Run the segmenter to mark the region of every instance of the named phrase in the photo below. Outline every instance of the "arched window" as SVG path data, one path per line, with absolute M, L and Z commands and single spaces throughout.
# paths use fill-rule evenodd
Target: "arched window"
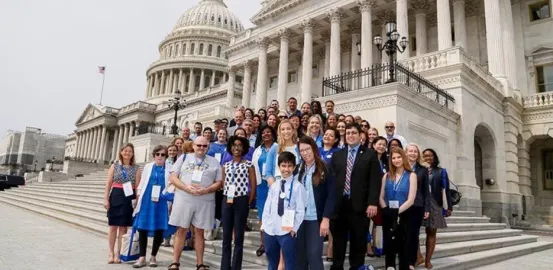
M 215 17 L 213 14 L 211 17 L 211 21 L 214 22 L 215 21 Z
M 186 54 L 187 44 L 185 43 L 184 42 L 182 51 L 183 53 L 181 54 L 185 55 Z
M 212 56 L 212 46 L 213 48 L 212 44 L 209 44 L 208 49 L 208 56 Z
M 210 85 L 211 80 L 211 76 L 207 75 L 209 76 L 205 76 L 205 80 L 204 85 L 202 88 L 204 89 L 209 87 Z
M 204 21 L 207 21 L 208 19 L 208 14 L 204 14 Z
M 221 46 L 218 46 L 217 49 L 217 56 L 216 57 L 220 58 L 221 56 Z
M 194 55 L 195 45 L 195 43 L 191 43 L 190 50 L 190 55 Z
M 221 16 L 218 16 L 218 23 L 221 23 Z
M 176 47 L 176 51 L 175 56 L 179 56 L 180 54 L 180 49 L 179 51 L 180 47 L 180 44 L 177 44 Z
M 224 24 L 227 25 L 228 23 L 228 21 L 226 17 L 224 20 Z
M 203 55 L 204 48 L 204 44 L 202 43 L 200 43 L 199 50 L 199 55 Z
M 173 55 L 173 45 L 171 45 L 169 49 L 169 57 L 172 57 Z

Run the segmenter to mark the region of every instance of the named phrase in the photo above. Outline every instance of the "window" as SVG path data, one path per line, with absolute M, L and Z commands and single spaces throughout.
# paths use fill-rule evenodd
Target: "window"
M 190 55 L 194 55 L 195 45 L 193 42 L 190 47 Z
M 542 0 L 535 3 L 529 5 L 529 15 L 530 21 L 533 21 L 545 19 L 550 17 L 550 5 L 549 0 Z
M 536 75 L 537 73 L 536 80 L 536 84 L 537 82 L 536 88 L 538 93 L 548 92 L 553 91 L 553 64 L 549 64 L 549 65 L 540 66 L 536 66 Z
M 288 73 L 288 83 L 293 83 L 297 82 L 297 72 L 295 71 L 291 71 L 289 72 Z
M 278 86 L 278 77 L 276 76 L 274 76 L 270 78 L 269 83 L 269 88 L 274 88 Z
M 171 45 L 169 51 L 169 57 L 172 57 L 173 55 L 173 45 Z
M 318 77 L 318 67 L 317 65 L 313 65 L 312 68 L 312 77 Z
M 543 177 L 544 185 L 544 190 L 553 190 L 553 149 L 543 150 L 543 158 L 542 162 L 544 171 Z
M 176 51 L 175 56 L 179 56 L 180 55 L 180 51 L 179 48 L 180 50 L 180 46 L 178 43 L 176 46 Z
M 221 46 L 218 46 L 217 49 L 217 53 L 216 57 L 220 58 L 221 56 Z
M 187 44 L 185 44 L 187 43 L 183 44 L 183 49 L 182 52 L 183 50 L 183 55 L 186 54 Z
M 411 50 L 412 52 L 416 52 L 417 48 L 416 45 L 416 36 L 411 36 L 409 43 L 410 47 L 411 45 Z
M 208 49 L 208 56 L 212 56 L 212 51 L 213 47 L 212 44 L 209 44 Z
M 199 55 L 203 55 L 204 51 L 204 45 L 202 42 L 199 47 Z

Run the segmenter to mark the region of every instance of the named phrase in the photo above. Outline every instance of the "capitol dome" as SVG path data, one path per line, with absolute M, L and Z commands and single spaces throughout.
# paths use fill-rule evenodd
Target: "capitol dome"
M 199 4 L 186 11 L 179 19 L 173 30 L 174 31 L 195 27 L 213 26 L 219 28 L 223 28 L 237 33 L 242 32 L 244 28 L 238 17 L 231 12 L 224 3 L 223 0 L 201 0 Z

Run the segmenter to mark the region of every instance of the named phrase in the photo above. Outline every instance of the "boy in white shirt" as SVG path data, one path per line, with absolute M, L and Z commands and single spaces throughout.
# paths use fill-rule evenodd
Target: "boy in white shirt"
M 307 198 L 304 186 L 293 175 L 296 165 L 295 155 L 289 152 L 282 152 L 278 158 L 278 164 L 281 175 L 274 184 L 270 187 L 262 218 L 262 225 L 261 229 L 264 233 L 264 242 L 266 255 L 269 263 L 268 270 L 277 270 L 278 268 L 281 250 L 284 258 L 285 270 L 294 270 L 296 263 L 296 234 L 304 218 Z

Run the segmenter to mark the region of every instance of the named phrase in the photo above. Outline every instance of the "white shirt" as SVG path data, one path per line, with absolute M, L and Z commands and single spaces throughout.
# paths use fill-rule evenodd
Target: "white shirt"
M 272 236 L 278 235 L 279 236 L 290 233 L 282 230 L 282 217 L 278 215 L 278 203 L 282 181 L 286 181 L 285 186 L 285 193 L 286 197 L 284 201 L 284 210 L 295 210 L 293 231 L 298 232 L 300 226 L 304 219 L 307 198 L 307 194 L 304 187 L 297 179 L 297 177 L 291 176 L 285 179 L 278 180 L 270 186 L 268 196 L 264 208 L 262 219 L 262 225 L 261 230 Z M 292 194 L 290 197 L 290 191 Z

